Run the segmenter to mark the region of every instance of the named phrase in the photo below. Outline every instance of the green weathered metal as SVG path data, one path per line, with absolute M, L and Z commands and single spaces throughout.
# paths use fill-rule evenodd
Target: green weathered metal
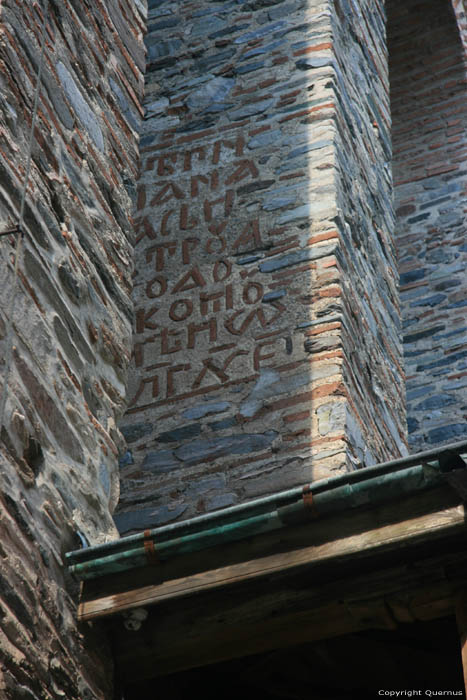
M 149 535 L 161 540 L 169 539 L 176 534 L 180 536 L 195 531 L 200 531 L 218 522 L 226 523 L 235 521 L 242 517 L 247 517 L 271 511 L 275 508 L 292 503 L 302 498 L 304 492 L 309 492 L 315 495 L 343 484 L 364 481 L 387 473 L 391 473 L 407 467 L 427 463 L 437 464 L 440 456 L 450 453 L 467 454 L 467 441 L 447 445 L 443 448 L 419 453 L 341 475 L 321 480 L 237 505 L 151 530 Z M 66 556 L 70 564 L 81 562 L 140 546 L 148 536 L 142 532 L 107 543 L 70 552 Z
M 251 502 L 242 506 L 218 512 L 209 517 L 199 517 L 187 522 L 148 531 L 103 545 L 68 553 L 69 570 L 80 579 L 90 579 L 152 564 L 156 558 L 160 561 L 221 544 L 279 529 L 288 525 L 304 522 L 320 517 L 370 504 L 377 504 L 441 485 L 445 480 L 446 453 L 467 457 L 467 441 L 446 446 L 443 450 L 431 451 L 379 465 L 375 467 L 328 479 Z M 442 454 L 443 470 L 438 465 Z

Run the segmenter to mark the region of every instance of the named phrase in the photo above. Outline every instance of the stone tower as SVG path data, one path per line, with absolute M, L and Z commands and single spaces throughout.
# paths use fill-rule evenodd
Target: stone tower
M 462 0 L 132 0 L 0 0 L 0 234 L 16 229 L 25 193 L 22 246 L 17 249 L 18 232 L 0 236 L 0 390 L 7 403 L 0 432 L 0 697 L 10 700 L 113 700 L 113 672 L 109 641 L 98 629 L 76 624 L 77 585 L 65 572 L 63 553 L 82 545 L 104 543 L 128 533 L 184 519 L 396 457 L 466 437 L 466 176 L 467 110 L 465 102 L 467 26 Z M 40 90 L 31 152 L 28 144 L 38 85 Z M 409 440 L 405 410 L 406 378 Z
M 384 6 L 379 2 L 304 1 L 280 2 L 171 3 L 155 1 L 148 4 L 146 95 L 136 213 L 134 358 L 130 386 L 130 402 L 122 428 L 130 449 L 122 460 L 122 497 L 117 522 L 122 532 L 150 527 L 398 456 L 406 452 L 403 378 L 392 199 L 390 113 Z
M 117 458 L 122 439 L 115 425 L 124 408 L 126 371 L 131 351 L 132 306 L 130 299 L 132 231 L 129 220 L 132 187 L 137 169 L 137 135 L 144 66 L 142 4 L 125 0 L 48 2 L 5 0 L 0 3 L 0 234 L 18 224 L 21 196 L 25 186 L 28 148 L 43 36 L 45 40 L 39 98 L 22 227 L 24 236 L 16 277 L 14 267 L 17 234 L 0 237 L 0 391 L 7 403 L 1 428 L 0 475 L 0 698 L 87 700 L 112 697 L 112 664 L 105 637 L 76 624 L 77 586 L 64 573 L 63 553 L 82 544 L 101 542 L 118 536 L 111 515 L 119 496 Z M 10 350 L 12 361 L 8 374 L 5 361 Z M 8 316 L 14 298 L 13 315 Z

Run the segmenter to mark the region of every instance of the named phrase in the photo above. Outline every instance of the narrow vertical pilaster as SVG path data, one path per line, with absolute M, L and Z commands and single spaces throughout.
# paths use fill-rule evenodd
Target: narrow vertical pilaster
M 130 447 L 122 463 L 122 498 L 117 522 L 123 532 L 142 529 L 225 506 L 399 455 L 405 444 L 395 259 L 393 251 L 387 70 L 382 2 L 298 0 L 286 5 L 258 2 L 218 5 L 200 0 L 190 4 L 149 3 L 145 119 L 141 141 L 141 173 L 138 188 L 134 358 L 129 407 L 122 428 Z

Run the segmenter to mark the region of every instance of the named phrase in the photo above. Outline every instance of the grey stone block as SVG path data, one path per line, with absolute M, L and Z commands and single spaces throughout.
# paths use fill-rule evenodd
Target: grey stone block
M 237 66 L 236 65 L 235 72 L 238 74 L 244 74 L 256 71 L 264 67 L 265 63 L 264 61 L 260 62 L 253 62 L 245 65 Z
M 248 32 L 235 39 L 235 44 L 241 44 L 246 43 L 252 40 L 261 38 L 277 31 L 286 27 L 287 27 L 287 22 L 282 20 L 275 22 L 271 23 L 264 26 L 260 29 L 250 32 Z
M 247 145 L 249 149 L 254 149 L 271 145 L 276 144 L 281 137 L 282 133 L 280 129 L 276 129 L 267 131 L 257 135 L 248 141 Z
M 105 463 L 101 462 L 99 466 L 99 479 L 104 492 L 108 496 L 110 493 L 110 486 L 111 488 L 109 472 Z
M 157 473 L 162 473 L 170 471 L 174 468 L 180 466 L 180 462 L 174 456 L 172 450 L 161 450 L 157 451 L 148 452 L 143 461 L 140 469 Z
M 129 443 L 135 442 L 141 438 L 147 435 L 151 434 L 154 429 L 154 425 L 150 423 L 141 422 L 127 425 L 121 425 L 120 429 L 126 441 Z
M 287 154 L 287 159 L 292 159 L 300 156 L 311 151 L 318 150 L 322 149 L 328 146 L 332 146 L 333 141 L 328 139 L 329 140 L 321 140 L 314 142 L 310 143 L 306 143 L 294 149 Z
M 111 78 L 109 78 L 109 84 L 116 98 L 121 110 L 122 115 L 124 116 L 132 128 L 136 131 L 139 129 L 140 121 L 136 116 L 136 109 L 131 106 L 117 82 Z
M 180 504 L 173 507 L 165 506 L 146 508 L 129 512 L 118 513 L 114 515 L 114 521 L 120 533 L 126 533 L 132 531 L 140 531 L 160 526 L 177 519 L 188 507 L 184 504 Z
M 284 40 L 281 39 L 270 43 L 263 46 L 257 47 L 243 54 L 243 59 L 248 59 L 258 55 L 269 54 L 273 51 L 277 49 L 285 44 Z
M 265 99 L 260 101 L 248 104 L 238 109 L 231 112 L 229 116 L 232 121 L 238 121 L 248 117 L 263 113 L 269 109 L 274 103 L 274 99 Z
M 134 464 L 133 456 L 131 450 L 127 450 L 119 459 L 119 468 L 122 469 L 126 467 Z
M 433 429 L 428 432 L 428 442 L 433 444 L 450 441 L 457 441 L 467 436 L 467 423 L 460 424 L 451 424 Z
M 445 328 L 445 324 L 441 324 L 428 329 L 424 329 L 414 333 L 405 335 L 403 337 L 403 342 L 407 344 L 416 342 L 427 337 L 433 336 L 438 333 Z
M 307 58 L 298 60 L 295 64 L 297 69 L 302 70 L 309 70 L 332 65 L 333 61 L 332 57 L 316 57 L 312 58 Z
M 74 79 L 63 63 L 59 61 L 56 66 L 57 72 L 64 90 L 74 110 L 77 117 L 99 150 L 104 152 L 104 140 L 102 132 L 96 119 L 94 112 L 88 104 L 81 93 Z
M 235 504 L 238 500 L 237 496 L 233 493 L 222 493 L 224 494 L 219 494 L 207 499 L 206 502 L 206 510 L 211 511 L 217 509 L 228 507 Z
M 247 434 L 235 435 L 205 440 L 196 440 L 182 446 L 174 451 L 175 456 L 188 465 L 207 459 L 211 460 L 232 454 L 248 454 L 269 448 L 277 435 L 276 431 L 271 430 L 261 434 Z
M 413 302 L 410 305 L 410 307 L 427 306 L 433 307 L 439 304 L 447 298 L 445 294 L 440 293 L 428 296 Z
M 159 434 L 156 439 L 159 442 L 176 442 L 198 436 L 201 432 L 201 427 L 198 423 L 184 426 L 165 432 Z
M 190 408 L 185 410 L 182 414 L 183 418 L 196 420 L 204 417 L 211 414 L 220 413 L 229 409 L 231 405 L 229 402 L 222 401 L 224 402 L 212 402 L 204 404 L 199 404 Z
M 238 424 L 235 417 L 230 417 L 214 423 L 210 423 L 209 426 L 211 429 L 215 431 L 227 429 L 233 427 Z
M 335 253 L 336 249 L 336 245 L 325 245 L 323 246 L 319 246 L 307 248 L 294 252 L 280 258 L 275 258 L 259 263 L 259 267 L 262 272 L 272 272 L 304 262 L 321 258 Z
M 191 37 L 196 37 L 200 36 L 207 35 L 213 32 L 219 31 L 228 27 L 228 22 L 224 19 L 212 15 L 209 19 L 203 19 L 194 23 L 191 32 Z
M 449 394 L 444 393 L 429 397 L 415 406 L 414 405 L 414 410 L 421 411 L 428 411 L 437 410 L 446 406 L 456 403 L 456 399 Z
M 262 209 L 266 211 L 274 211 L 278 209 L 285 208 L 295 204 L 296 200 L 296 197 L 283 197 L 281 198 L 274 198 L 270 200 L 265 201 L 262 205 Z
M 214 103 L 221 103 L 224 101 L 235 85 L 235 80 L 231 78 L 215 77 L 190 94 L 186 101 L 187 106 L 193 110 L 197 110 L 206 109 Z
M 332 203 L 325 199 L 317 202 L 309 203 L 284 213 L 279 219 L 278 223 L 281 224 L 289 223 L 305 218 L 314 218 L 329 212 L 332 210 Z

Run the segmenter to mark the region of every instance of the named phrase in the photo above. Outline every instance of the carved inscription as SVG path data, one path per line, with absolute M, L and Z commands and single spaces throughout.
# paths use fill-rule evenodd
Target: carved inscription
M 264 275 L 257 270 L 246 272 L 241 258 L 263 247 L 270 232 L 263 230 L 259 218 L 240 219 L 235 209 L 237 184 L 244 185 L 258 177 L 258 166 L 244 152 L 244 138 L 240 136 L 235 139 L 220 139 L 211 144 L 148 157 L 144 167 L 145 183 L 140 187 L 137 226 L 138 275 L 135 281 L 136 296 L 134 362 L 139 374 L 129 407 L 136 408 L 210 391 L 258 373 L 262 367 L 277 363 L 285 350 L 285 339 L 277 332 L 285 307 L 281 301 L 264 299 L 269 290 Z

